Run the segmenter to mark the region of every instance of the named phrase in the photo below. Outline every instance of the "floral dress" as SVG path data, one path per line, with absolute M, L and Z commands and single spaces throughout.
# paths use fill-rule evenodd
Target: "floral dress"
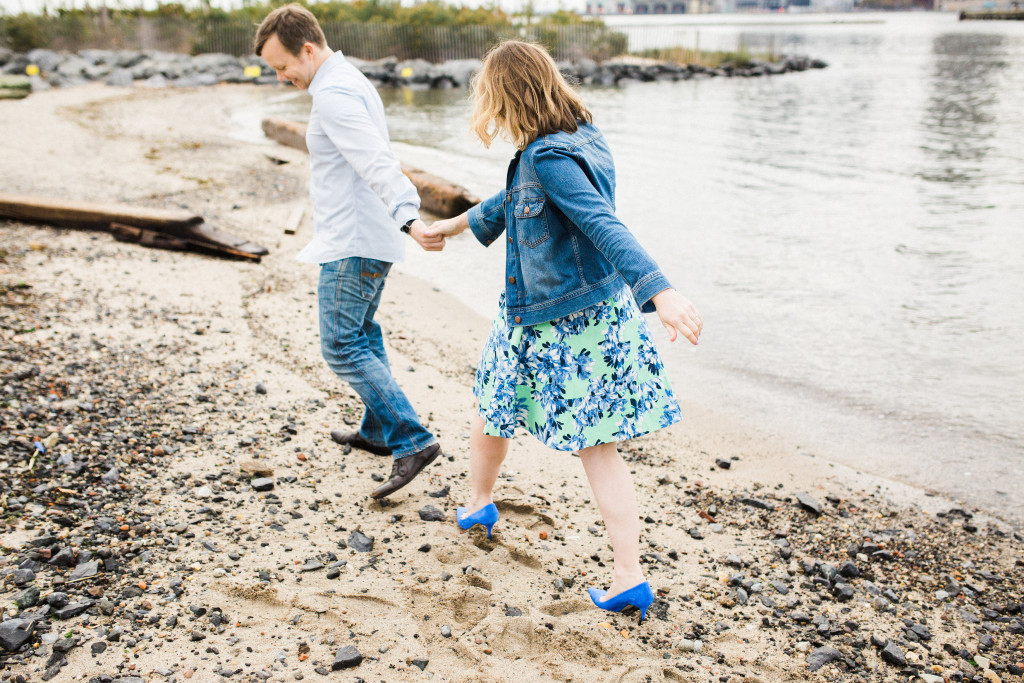
M 484 434 L 511 438 L 517 426 L 523 427 L 551 448 L 570 452 L 595 445 L 630 439 L 676 423 L 683 417 L 647 325 L 628 287 L 608 299 L 565 317 L 537 325 L 509 327 L 506 321 L 504 293 L 499 300 L 499 306 L 476 376 L 474 391 L 484 423 Z

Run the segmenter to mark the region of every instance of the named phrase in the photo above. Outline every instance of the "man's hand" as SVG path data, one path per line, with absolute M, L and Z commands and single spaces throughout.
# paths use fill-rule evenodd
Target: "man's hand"
M 655 295 L 652 299 L 658 315 L 669 334 L 670 341 L 676 341 L 677 331 L 687 338 L 692 344 L 697 345 L 699 337 L 702 331 L 703 321 L 693 304 L 685 297 L 673 289 L 667 289 Z
M 409 231 L 410 236 L 426 251 L 442 251 L 445 245 L 445 236 L 438 234 L 428 234 L 428 229 L 425 223 L 421 220 L 417 219 L 411 225 Z

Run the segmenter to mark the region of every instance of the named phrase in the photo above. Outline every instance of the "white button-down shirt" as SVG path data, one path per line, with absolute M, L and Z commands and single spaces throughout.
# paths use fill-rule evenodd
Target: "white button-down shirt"
M 349 257 L 365 257 L 393 263 L 402 260 L 407 236 L 399 230 L 404 223 L 419 216 L 420 200 L 414 185 L 400 170 L 400 163 L 391 149 L 381 97 L 369 80 L 337 51 L 320 66 L 308 88 L 313 101 L 306 136 L 311 165 L 311 195 L 314 211 L 314 239 L 296 256 L 299 261 L 321 264 Z

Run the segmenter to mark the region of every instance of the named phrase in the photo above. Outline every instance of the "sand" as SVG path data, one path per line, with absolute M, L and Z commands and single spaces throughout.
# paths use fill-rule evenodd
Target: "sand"
M 151 519 L 146 530 L 124 544 L 153 542 L 141 596 L 123 597 L 124 576 L 100 576 L 95 585 L 118 606 L 111 616 L 93 611 L 66 624 L 83 639 L 53 680 L 138 676 L 143 680 L 295 680 L 320 674 L 348 681 L 681 681 L 904 680 L 912 672 L 951 676 L 965 659 L 942 650 L 944 641 L 979 655 L 977 626 L 958 617 L 960 609 L 983 609 L 971 595 L 934 596 L 957 571 L 961 582 L 983 569 L 1000 579 L 973 578 L 1008 607 L 1006 625 L 1020 617 L 1021 537 L 1010 525 L 977 511 L 949 515 L 956 502 L 805 454 L 799 447 L 693 405 L 684 405 L 685 422 L 624 446 L 635 477 L 644 521 L 645 569 L 660 598 L 647 622 L 594 609 L 585 588 L 609 583 L 611 553 L 578 458 L 550 451 L 526 434 L 516 437 L 495 497 L 502 515 L 493 539 L 459 530 L 453 517 L 468 495 L 468 442 L 474 369 L 490 323 L 429 283 L 396 272 L 389 278 L 379 314 L 395 375 L 447 456 L 382 505 L 368 498 L 391 461 L 356 450 L 347 454 L 328 437 L 330 429 L 357 423 L 361 413 L 355 394 L 329 371 L 319 354 L 315 294 L 317 269 L 293 259 L 312 234 L 309 208 L 296 236 L 282 230 L 295 207 L 307 202 L 308 158 L 293 149 L 236 140 L 231 134 L 239 113 L 274 95 L 275 90 L 233 85 L 191 90 L 118 89 L 95 85 L 0 103 L 0 185 L 6 191 L 194 210 L 215 226 L 268 246 L 270 253 L 259 265 L 118 243 L 108 235 L 1 221 L 3 282 L 27 281 L 46 322 L 31 331 L 4 330 L 4 374 L 16 364 L 17 348 L 41 348 L 74 334 L 135 355 L 138 375 L 167 389 L 176 415 L 199 431 L 194 441 L 164 436 L 177 450 L 161 457 L 145 452 L 145 469 L 124 462 L 123 478 Z M 879 588 L 892 585 L 899 598 L 881 609 L 865 577 L 851 578 L 853 600 L 833 599 L 835 582 L 812 577 L 849 559 Z M 1019 637 L 998 631 L 990 672 L 1006 681 L 1021 657 Z M 46 526 L 15 521 L 0 529 L 0 544 L 12 559 Z M 251 489 L 243 464 L 272 467 L 276 500 Z M 909 657 L 905 667 L 885 663 L 869 640 L 872 634 L 895 640 Z M 116 623 L 135 633 L 135 646 L 115 643 L 97 655 L 88 646 Z M 873 538 L 899 553 L 894 561 L 847 553 L 847 546 Z M 40 677 L 46 660 L 41 656 L 7 662 L 7 673 Z M 351 644 L 365 657 L 357 668 L 330 671 L 337 651 Z M 811 673 L 805 652 L 837 647 L 840 659 Z M 820 518 L 796 505 L 796 493 L 809 493 L 825 508 Z M 934 641 L 908 639 L 904 619 L 930 627 Z M 345 547 L 356 530 L 375 540 L 370 553 Z M 829 617 L 831 627 L 805 623 L 793 613 Z M 422 521 L 418 513 L 430 504 L 445 521 Z M 174 577 L 184 581 L 180 595 L 167 588 Z M 440 255 L 437 268 L 458 267 Z M 157 623 L 133 619 L 140 609 Z M 468 188 L 483 197 L 495 188 Z

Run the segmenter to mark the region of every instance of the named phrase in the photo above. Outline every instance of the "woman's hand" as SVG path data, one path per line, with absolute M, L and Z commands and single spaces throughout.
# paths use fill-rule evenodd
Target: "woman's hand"
M 677 331 L 687 338 L 692 344 L 697 345 L 702 329 L 702 319 L 695 307 L 688 299 L 673 289 L 666 289 L 654 296 L 652 302 L 662 323 L 668 330 L 670 341 L 676 341 Z
M 468 213 L 464 213 L 459 216 L 434 222 L 426 231 L 425 235 L 429 237 L 437 236 L 448 237 L 459 234 L 469 227 L 468 217 Z

